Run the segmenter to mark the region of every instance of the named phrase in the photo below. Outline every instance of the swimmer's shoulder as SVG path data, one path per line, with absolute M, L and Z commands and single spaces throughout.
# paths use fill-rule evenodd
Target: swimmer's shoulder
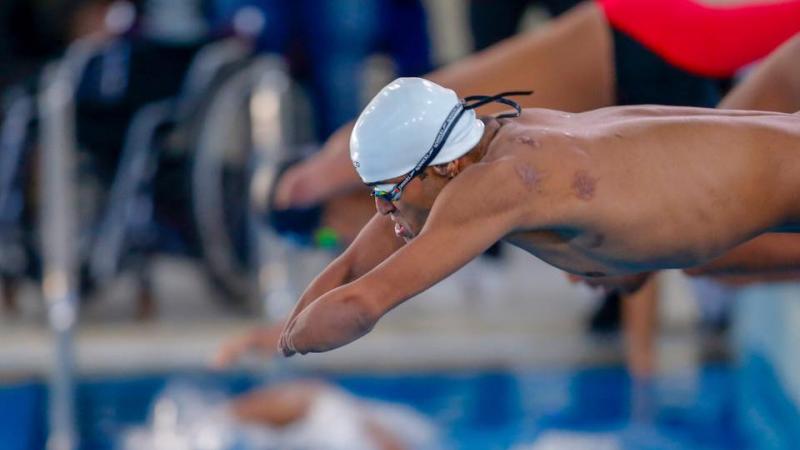
M 552 173 L 541 169 L 540 166 L 512 153 L 505 156 L 477 163 L 469 167 L 452 182 L 443 198 L 445 204 L 459 205 L 458 210 L 467 211 L 473 216 L 489 220 L 504 218 L 513 224 L 513 228 L 540 229 L 548 227 L 553 220 L 557 220 L 560 213 L 551 205 L 558 205 L 558 199 L 554 197 L 555 192 L 552 188 Z
M 487 152 L 483 159 L 486 162 L 503 160 L 512 157 L 530 161 L 548 159 L 557 155 L 557 151 L 564 145 L 566 136 L 572 136 L 574 124 L 569 123 L 568 117 L 572 114 L 557 111 L 540 109 L 530 110 L 526 109 L 521 117 L 510 119 L 500 119 L 502 126 L 487 147 Z
M 475 198 L 487 197 L 491 198 L 491 203 L 500 204 L 508 203 L 509 208 L 520 205 L 520 200 L 544 195 L 543 185 L 545 174 L 520 151 L 499 151 L 487 156 L 479 162 L 468 167 L 457 179 L 458 190 L 478 197 Z
M 492 162 L 502 160 L 515 155 L 519 156 L 520 152 L 530 151 L 541 146 L 541 141 L 540 137 L 546 128 L 542 123 L 535 120 L 537 110 L 525 109 L 521 117 L 513 118 L 507 118 L 497 119 L 501 126 L 487 147 L 486 155 L 483 157 L 482 162 Z

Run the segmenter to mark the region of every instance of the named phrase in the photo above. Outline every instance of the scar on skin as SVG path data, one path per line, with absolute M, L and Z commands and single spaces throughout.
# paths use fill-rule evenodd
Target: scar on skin
M 530 146 L 536 148 L 540 146 L 539 142 L 532 138 L 532 137 L 525 135 L 523 135 L 516 138 L 516 141 L 519 143 Z
M 529 189 L 533 189 L 536 185 L 540 178 L 539 174 L 532 168 L 526 164 L 516 164 L 515 167 L 516 172 L 525 187 Z
M 622 133 L 618 132 L 615 132 L 614 135 L 616 138 L 622 139 L 623 137 Z
M 597 181 L 597 179 L 590 176 L 588 172 L 584 171 L 576 171 L 573 177 L 572 188 L 578 198 L 582 200 L 590 200 L 594 197 Z

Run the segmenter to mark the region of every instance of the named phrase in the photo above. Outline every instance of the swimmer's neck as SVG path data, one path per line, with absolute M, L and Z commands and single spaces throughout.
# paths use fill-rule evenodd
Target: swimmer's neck
M 479 119 L 484 122 L 484 132 L 482 138 L 473 150 L 470 152 L 474 154 L 474 162 L 482 161 L 488 152 L 490 146 L 501 128 L 506 124 L 506 120 L 499 120 L 494 117 L 488 116 L 484 116 Z

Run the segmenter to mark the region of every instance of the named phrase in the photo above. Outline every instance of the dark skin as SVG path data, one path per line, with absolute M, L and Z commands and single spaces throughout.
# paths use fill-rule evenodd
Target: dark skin
M 344 345 L 368 333 L 383 314 L 454 272 L 501 238 L 568 272 L 591 277 L 624 276 L 655 269 L 697 266 L 766 231 L 794 231 L 800 223 L 800 182 L 795 175 L 800 168 L 800 115 L 647 106 L 607 108 L 577 115 L 548 110 L 525 110 L 520 118 L 501 122 L 488 120 L 484 138 L 469 155 L 442 166 L 427 168 L 427 179 L 414 179 L 398 202 L 376 201 L 377 215 L 367 224 L 353 244 L 310 285 L 290 317 L 279 345 L 284 354 L 325 351 Z

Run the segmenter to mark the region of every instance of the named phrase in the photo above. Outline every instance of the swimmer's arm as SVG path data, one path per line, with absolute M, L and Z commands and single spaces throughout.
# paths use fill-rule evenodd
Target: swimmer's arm
M 331 350 L 351 342 L 368 333 L 382 316 L 401 303 L 435 284 L 457 270 L 516 227 L 519 214 L 512 208 L 494 208 L 490 205 L 482 186 L 476 189 L 474 181 L 465 179 L 454 181 L 440 195 L 423 229 L 418 236 L 364 276 L 351 283 L 332 290 L 306 308 L 292 323 L 281 343 L 283 353 L 287 356 L 297 353 L 320 352 Z M 509 199 L 502 192 L 494 191 L 501 198 Z
M 361 276 L 382 262 L 403 245 L 403 241 L 394 234 L 394 227 L 390 218 L 376 214 L 364 227 L 350 246 L 338 257 L 325 268 L 309 285 L 300 298 L 289 318 L 286 322 L 285 330 L 289 328 L 293 320 L 312 302 L 328 292 Z
M 339 194 L 364 187 L 352 165 L 349 154 L 349 140 L 354 124 L 350 122 L 340 128 L 327 140 L 322 149 L 302 162 L 288 169 L 278 182 L 275 198 L 275 204 L 283 208 L 312 205 L 323 202 Z
M 295 317 L 312 302 L 324 294 L 362 275 L 377 265 L 402 245 L 402 241 L 394 235 L 392 222 L 387 218 L 376 214 L 364 227 L 352 244 L 318 276 L 311 282 L 295 306 L 289 318 L 266 328 L 257 328 L 226 342 L 215 356 L 213 364 L 219 368 L 227 367 L 247 352 L 257 350 L 266 355 L 271 355 L 279 348 L 284 332 Z
M 800 271 L 800 234 L 790 233 L 769 233 L 755 238 L 736 247 L 728 252 L 706 264 L 701 266 L 685 270 L 686 273 L 692 276 L 719 276 L 732 275 L 769 276 L 781 273 L 795 273 Z

